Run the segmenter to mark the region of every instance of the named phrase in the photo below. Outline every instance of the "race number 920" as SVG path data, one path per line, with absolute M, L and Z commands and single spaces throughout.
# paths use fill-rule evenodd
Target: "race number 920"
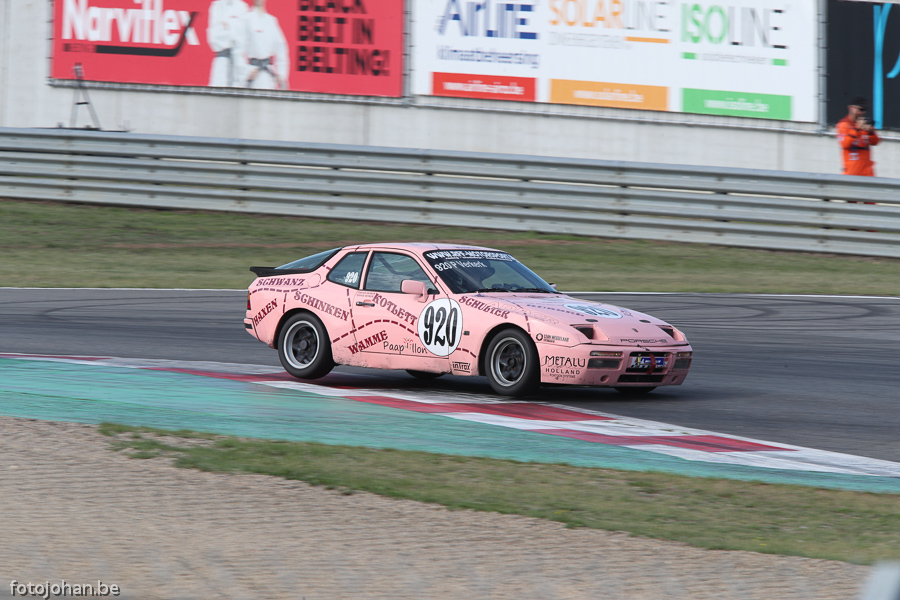
M 463 328 L 461 306 L 454 300 L 445 298 L 433 301 L 426 306 L 417 320 L 418 328 L 418 335 L 423 345 L 433 354 L 440 356 L 447 356 L 453 352 L 459 344 Z

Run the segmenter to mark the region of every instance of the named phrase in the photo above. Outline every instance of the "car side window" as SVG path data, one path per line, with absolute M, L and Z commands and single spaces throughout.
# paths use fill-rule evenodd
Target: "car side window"
M 368 252 L 357 252 L 348 254 L 340 260 L 328 274 L 327 279 L 332 282 L 355 289 L 359 289 L 360 281 L 362 272 Z
M 374 252 L 366 277 L 365 290 L 400 293 L 402 280 L 408 280 L 421 281 L 427 284 L 430 289 L 434 284 L 414 259 L 406 255 L 383 252 Z

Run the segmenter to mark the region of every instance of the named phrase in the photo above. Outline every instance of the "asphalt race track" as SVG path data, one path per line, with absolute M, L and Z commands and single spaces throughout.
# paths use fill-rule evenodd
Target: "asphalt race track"
M 575 295 L 644 311 L 667 320 L 685 331 L 696 353 L 691 373 L 683 387 L 660 388 L 650 395 L 628 400 L 612 390 L 544 387 L 535 399 L 700 429 L 892 461 L 900 461 L 900 412 L 896 410 L 900 380 L 900 298 L 678 294 L 615 294 L 593 293 Z M 0 289 L 1 352 L 124 357 L 278 365 L 277 353 L 247 335 L 242 322 L 247 293 L 230 290 L 5 289 Z M 490 394 L 485 378 L 446 377 L 425 383 L 403 373 L 338 367 L 338 371 L 365 373 L 399 389 L 431 387 L 481 395 Z

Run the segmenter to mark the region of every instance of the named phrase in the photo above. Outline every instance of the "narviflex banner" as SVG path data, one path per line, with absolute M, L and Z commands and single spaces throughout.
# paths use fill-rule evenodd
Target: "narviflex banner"
M 682 2 L 651 0 L 413 0 L 413 94 L 598 106 L 815 122 L 817 118 L 817 12 L 815 0 L 746 0 L 742 2 Z
M 129 0 L 54 0 L 52 78 L 74 79 L 78 64 L 85 80 L 129 83 L 270 90 L 288 90 L 356 95 L 399 96 L 403 93 L 403 0 Z

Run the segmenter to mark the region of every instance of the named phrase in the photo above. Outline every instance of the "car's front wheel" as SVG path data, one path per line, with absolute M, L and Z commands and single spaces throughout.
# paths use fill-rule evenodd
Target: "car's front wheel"
M 328 374 L 334 366 L 330 343 L 325 327 L 317 317 L 306 313 L 300 313 L 290 317 L 281 330 L 278 341 L 278 350 L 280 361 L 287 372 L 295 377 L 303 379 L 316 379 Z
M 519 329 L 509 328 L 496 333 L 487 348 L 485 362 L 485 371 L 490 385 L 496 393 L 508 396 L 524 396 L 536 391 L 540 383 L 540 373 L 537 349 L 527 335 Z

